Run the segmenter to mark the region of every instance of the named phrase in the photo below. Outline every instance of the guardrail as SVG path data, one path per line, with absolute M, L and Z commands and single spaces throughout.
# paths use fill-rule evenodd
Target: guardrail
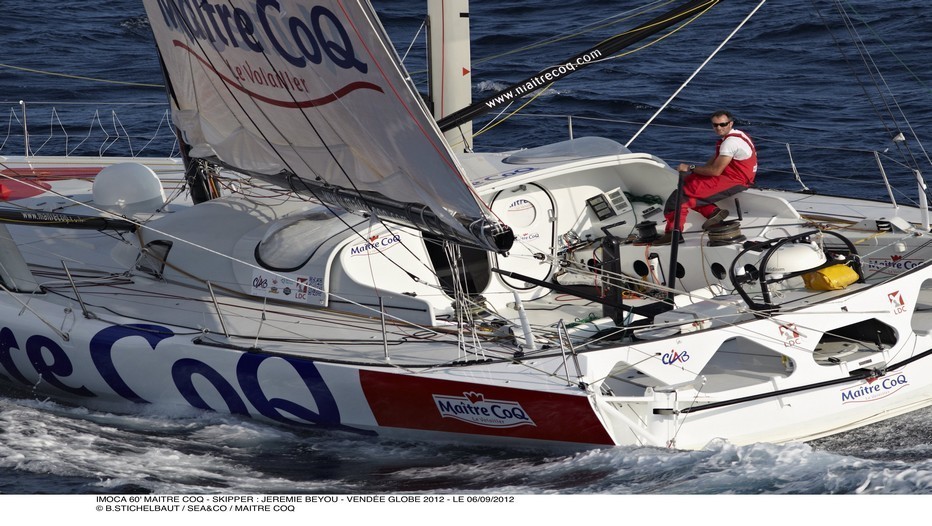
M 181 155 L 166 102 L 110 103 L 91 103 L 0 101 L 0 112 L 6 112 L 6 129 L 0 128 L 0 155 L 29 157 L 38 155 L 83 156 L 175 157 Z M 883 151 L 794 144 L 771 140 L 750 129 L 760 152 L 761 167 L 757 182 L 760 186 L 834 194 L 850 194 L 849 190 L 857 190 L 859 196 L 926 207 L 923 197 L 925 186 L 921 173 Z M 613 118 L 522 113 L 512 116 L 501 130 L 488 125 L 477 132 L 478 137 L 489 131 L 496 150 L 513 150 L 529 146 L 504 144 L 526 134 L 511 132 L 509 127 L 519 126 L 543 131 L 533 137 L 538 141 L 553 142 L 584 135 L 618 136 L 618 130 L 635 129 L 643 123 Z M 662 141 L 651 143 L 651 135 L 695 138 L 693 151 L 702 151 L 711 144 L 708 129 L 654 123 L 638 140 L 638 144 L 647 144 L 647 152 L 657 145 L 665 146 Z M 665 158 L 670 165 L 680 162 L 698 163 L 705 160 Z M 918 193 L 910 190 L 919 187 Z
M 0 128 L 0 155 L 36 156 L 41 155 L 70 156 L 126 156 L 131 157 L 152 156 L 169 157 L 179 155 L 178 143 L 171 124 L 169 111 L 165 103 L 91 103 L 0 101 L 0 119 L 6 120 L 5 129 Z M 129 119 L 125 124 L 121 115 Z
M 908 157 L 901 149 L 907 140 L 901 136 L 894 137 L 884 150 L 792 143 L 768 138 L 752 126 L 741 126 L 753 137 L 759 152 L 758 186 L 796 191 L 863 197 L 896 203 L 898 199 L 907 204 L 924 208 L 926 186 L 921 171 L 893 155 Z M 631 150 L 654 153 L 673 166 L 680 162 L 695 164 L 704 163 L 706 159 L 676 159 L 659 151 L 670 149 L 666 141 L 672 136 L 685 138 L 685 143 L 697 145 L 690 151 L 701 152 L 709 150 L 714 142 L 707 127 L 689 127 L 653 123 L 649 129 L 638 138 Z M 535 126 L 565 127 L 566 134 L 553 140 L 569 139 L 586 135 L 601 135 L 618 139 L 617 130 L 636 130 L 644 123 L 614 118 L 565 115 L 529 114 L 515 114 L 509 118 L 524 121 L 531 119 L 541 120 Z M 862 138 L 864 134 L 856 134 L 852 137 Z M 921 159 L 914 161 L 918 166 L 922 163 Z M 478 134 L 491 127 L 479 129 Z

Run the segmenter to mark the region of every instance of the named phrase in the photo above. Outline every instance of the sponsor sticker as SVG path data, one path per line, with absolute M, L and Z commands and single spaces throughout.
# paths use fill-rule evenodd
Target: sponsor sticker
M 435 405 L 443 418 L 451 418 L 479 426 L 494 428 L 509 428 L 527 425 L 536 426 L 534 422 L 518 402 L 501 400 L 487 400 L 482 393 L 472 392 L 464 392 L 462 396 L 438 395 L 432 395 Z
M 865 260 L 866 264 L 866 270 L 872 271 L 881 270 L 907 271 L 917 267 L 926 261 L 923 259 L 913 259 L 907 258 L 897 255 L 893 255 L 889 258 L 868 258 Z
M 795 323 L 787 323 L 789 324 L 780 325 L 778 330 L 783 338 L 785 347 L 801 346 L 801 334 Z
M 884 398 L 907 386 L 909 383 L 907 376 L 903 373 L 894 375 L 890 375 L 879 378 L 872 378 L 867 380 L 862 384 L 856 387 L 843 390 L 841 393 L 841 400 L 843 404 L 858 402 L 868 402 Z
M 364 256 L 370 254 L 371 251 L 381 252 L 397 245 L 401 243 L 402 239 L 400 235 L 395 234 L 389 235 L 374 235 L 370 237 L 368 242 L 356 245 L 349 248 L 351 257 Z
M 254 270 L 251 286 L 252 294 L 257 296 L 308 303 L 318 304 L 324 296 L 323 289 L 323 278 L 312 276 L 285 276 L 284 278 L 280 275 L 262 271 Z
M 900 291 L 895 291 L 887 294 L 888 299 L 891 305 L 893 314 L 898 315 L 906 311 L 906 303 Z

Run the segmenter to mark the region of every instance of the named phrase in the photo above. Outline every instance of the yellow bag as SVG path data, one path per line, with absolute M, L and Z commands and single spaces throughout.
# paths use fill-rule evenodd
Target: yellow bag
M 845 264 L 838 264 L 802 275 L 807 289 L 824 291 L 831 290 L 840 290 L 845 288 L 858 280 L 858 273 Z

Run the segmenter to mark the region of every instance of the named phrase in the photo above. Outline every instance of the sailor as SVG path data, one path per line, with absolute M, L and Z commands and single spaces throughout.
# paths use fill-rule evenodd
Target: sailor
M 728 215 L 728 211 L 719 208 L 713 203 L 746 189 L 753 184 L 757 169 L 757 151 L 751 139 L 746 133 L 734 128 L 734 116 L 729 112 L 722 109 L 712 114 L 711 123 L 714 131 L 720 138 L 716 146 L 715 154 L 703 166 L 681 163 L 678 167 L 678 172 L 686 174 L 683 186 L 683 193 L 680 197 L 680 216 L 678 225 L 674 225 L 676 203 L 676 190 L 672 193 L 665 203 L 664 211 L 666 222 L 665 233 L 652 244 L 658 245 L 670 244 L 674 226 L 682 233 L 689 208 L 693 209 L 707 219 L 702 225 L 703 230 L 707 230 L 723 221 Z

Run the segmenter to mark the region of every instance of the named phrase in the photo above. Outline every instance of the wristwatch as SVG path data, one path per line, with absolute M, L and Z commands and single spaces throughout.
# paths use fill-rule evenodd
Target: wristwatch
M 695 170 L 696 166 L 697 165 L 691 164 L 688 167 L 689 171 L 691 172 Z

